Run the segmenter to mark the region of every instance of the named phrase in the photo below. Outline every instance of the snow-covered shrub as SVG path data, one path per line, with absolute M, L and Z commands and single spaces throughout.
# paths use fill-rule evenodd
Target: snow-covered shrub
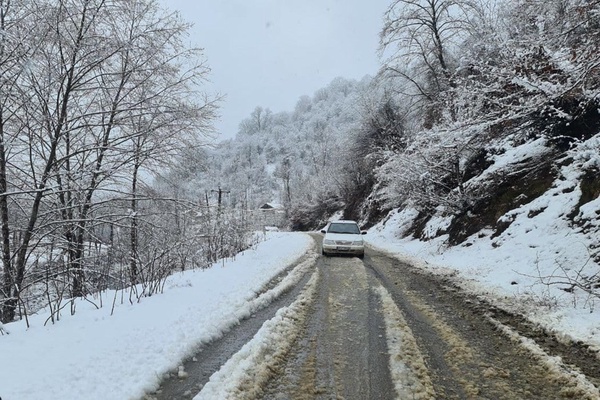
M 441 206 L 446 213 L 459 214 L 468 211 L 475 198 L 475 194 L 466 186 L 467 172 L 471 175 L 476 173 L 474 166 L 479 159 L 483 144 L 477 129 L 456 126 L 451 130 L 431 130 L 425 131 L 411 137 L 411 143 L 405 151 L 398 153 L 387 153 L 387 160 L 377 171 L 377 177 L 382 186 L 386 186 L 385 195 L 391 204 L 406 203 L 423 213 L 434 215 Z

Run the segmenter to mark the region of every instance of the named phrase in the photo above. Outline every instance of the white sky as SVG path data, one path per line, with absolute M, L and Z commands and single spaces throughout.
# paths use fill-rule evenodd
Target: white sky
M 220 111 L 222 118 L 215 125 L 225 138 L 234 136 L 242 119 L 247 118 L 255 106 L 262 106 L 273 111 L 292 111 L 299 97 L 303 95 L 312 95 L 316 90 L 325 86 L 335 77 L 359 79 L 368 74 L 373 75 L 378 71 L 379 64 L 376 52 L 378 44 L 378 35 L 382 25 L 382 16 L 390 0 L 161 0 L 166 7 L 182 11 L 184 19 L 195 24 L 190 34 L 192 43 L 204 49 L 211 71 L 209 92 L 218 92 L 227 96 Z

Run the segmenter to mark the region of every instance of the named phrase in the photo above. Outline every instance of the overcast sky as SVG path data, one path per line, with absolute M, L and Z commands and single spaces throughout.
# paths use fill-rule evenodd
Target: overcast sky
M 215 125 L 224 138 L 234 137 L 241 119 L 247 118 L 255 106 L 262 106 L 275 112 L 292 110 L 301 95 L 312 95 L 316 90 L 325 86 L 335 77 L 359 79 L 368 74 L 373 76 L 379 67 L 377 55 L 378 36 L 382 23 L 382 17 L 389 0 L 160 0 L 167 8 L 181 11 L 184 19 L 194 24 L 191 34 L 192 43 L 204 49 L 211 70 L 209 91 L 223 93 L 227 97 L 220 110 L 221 118 Z

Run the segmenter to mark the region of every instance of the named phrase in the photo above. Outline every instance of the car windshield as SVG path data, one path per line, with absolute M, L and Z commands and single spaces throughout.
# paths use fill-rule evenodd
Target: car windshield
M 327 233 L 355 234 L 361 234 L 360 230 L 356 224 L 344 223 L 331 223 Z

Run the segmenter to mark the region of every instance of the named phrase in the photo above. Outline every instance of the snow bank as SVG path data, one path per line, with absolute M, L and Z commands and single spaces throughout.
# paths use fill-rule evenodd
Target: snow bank
M 598 214 L 600 210 L 600 198 L 579 206 L 581 191 L 579 182 L 585 168 L 600 165 L 600 134 L 570 152 L 574 162 L 561 166 L 560 175 L 545 194 L 503 215 L 500 219 L 511 224 L 499 235 L 492 238 L 492 231 L 484 230 L 470 237 L 458 247 L 448 247 L 446 235 L 423 241 L 405 235 L 416 214 L 415 210 L 393 211 L 384 221 L 372 228 L 365 238 L 370 245 L 386 251 L 407 262 L 440 274 L 458 274 L 457 282 L 462 286 L 510 311 L 520 313 L 563 338 L 588 343 L 600 350 L 600 300 L 572 286 L 567 281 L 577 276 L 593 276 L 600 268 L 591 258 L 590 251 L 598 246 Z M 539 140 L 516 148 L 508 149 L 495 158 L 495 162 L 484 175 L 505 166 L 514 164 L 543 151 L 543 141 Z M 432 218 L 424 231 L 430 238 L 447 226 L 448 219 Z M 567 216 L 580 207 L 574 221 L 584 220 L 583 228 L 575 226 Z
M 306 234 L 268 233 L 266 241 L 237 256 L 235 260 L 216 264 L 209 270 L 194 270 L 172 276 L 167 281 L 164 294 L 144 298 L 140 304 L 131 305 L 127 302 L 116 306 L 114 315 L 110 316 L 110 305 L 97 310 L 85 302 L 77 302 L 77 313 L 73 316 L 64 316 L 58 324 L 43 326 L 48 314 L 44 312 L 30 318 L 31 328 L 27 329 L 23 322 L 5 324 L 3 328 L 11 333 L 0 337 L 0 353 L 3 361 L 0 365 L 0 396 L 3 400 L 52 399 L 117 399 L 140 398 L 146 392 L 157 388 L 163 374 L 174 369 L 201 344 L 218 337 L 232 325 L 253 312 L 250 302 L 268 281 L 295 262 L 314 246 L 314 241 Z

